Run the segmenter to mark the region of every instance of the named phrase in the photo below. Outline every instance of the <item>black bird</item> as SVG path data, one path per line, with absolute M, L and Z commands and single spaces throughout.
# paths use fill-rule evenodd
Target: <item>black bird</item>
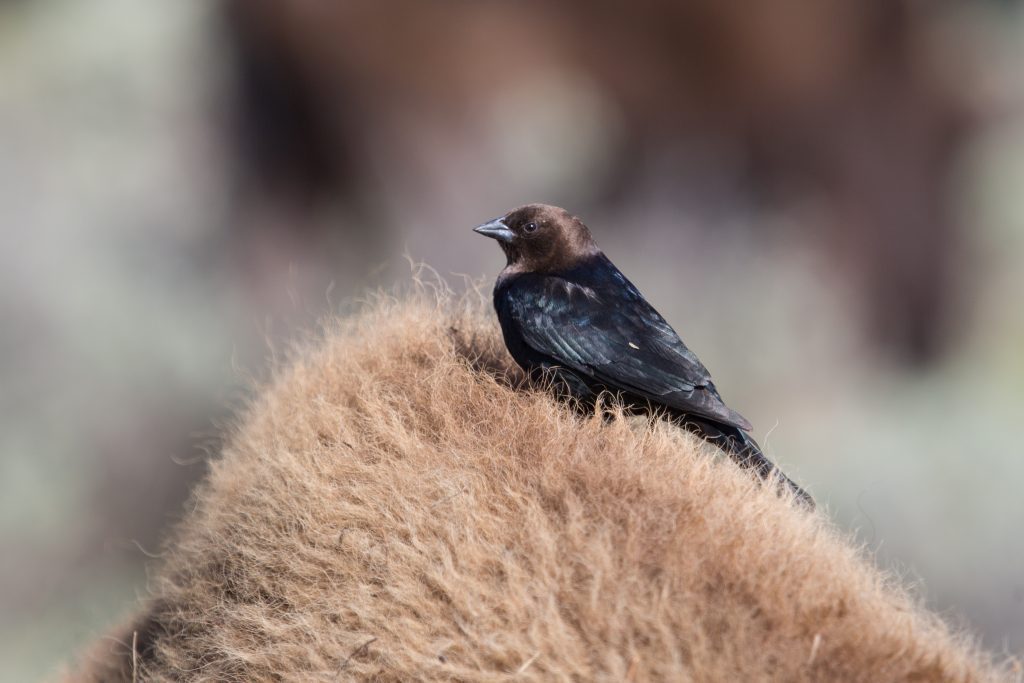
M 717 445 L 742 465 L 766 479 L 775 473 L 802 500 L 813 507 L 813 499 L 773 465 L 748 433 L 753 427 L 743 416 L 726 406 L 702 363 L 684 344 L 674 330 L 597 246 L 584 223 L 561 208 L 532 203 L 477 227 L 474 231 L 497 240 L 508 260 L 498 277 L 494 291 L 494 303 L 508 350 L 519 365 L 531 375 L 553 375 L 558 386 L 586 406 L 593 406 L 602 391 L 618 395 L 628 409 L 643 412 L 660 409 L 672 420 Z

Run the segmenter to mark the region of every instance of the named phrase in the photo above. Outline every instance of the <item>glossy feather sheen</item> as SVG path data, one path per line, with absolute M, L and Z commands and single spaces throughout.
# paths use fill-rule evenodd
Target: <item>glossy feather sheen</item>
M 706 418 L 743 430 L 751 430 L 750 422 L 724 404 L 707 371 L 693 352 L 688 349 L 664 318 L 643 298 L 638 289 L 601 253 L 562 273 L 523 273 L 501 281 L 494 291 L 495 303 L 508 347 L 520 365 L 567 368 L 594 393 L 623 391 L 688 414 Z

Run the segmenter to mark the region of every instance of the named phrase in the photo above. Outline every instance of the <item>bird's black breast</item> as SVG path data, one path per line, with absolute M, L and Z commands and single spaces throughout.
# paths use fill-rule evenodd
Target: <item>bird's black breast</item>
M 559 363 L 558 359 L 547 353 L 545 349 L 535 349 L 526 342 L 523 332 L 518 311 L 531 309 L 535 311 L 534 321 L 540 321 L 544 319 L 561 320 L 566 318 L 571 302 L 557 297 L 550 297 L 545 294 L 545 284 L 542 278 L 530 273 L 524 273 L 505 279 L 499 279 L 494 291 L 494 304 L 507 348 L 517 363 L 527 371 Z

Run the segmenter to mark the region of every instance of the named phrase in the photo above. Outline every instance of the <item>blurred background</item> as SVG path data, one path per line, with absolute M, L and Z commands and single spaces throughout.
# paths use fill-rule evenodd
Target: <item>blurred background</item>
M 408 253 L 462 286 L 461 273 L 491 279 L 504 263 L 498 249 L 469 228 L 518 204 L 543 200 L 582 215 L 604 248 L 702 357 L 729 402 L 752 420 L 767 451 L 885 566 L 915 586 L 926 603 L 1003 655 L 1024 651 L 1024 304 L 1024 6 L 1017 1 L 801 0 L 751 4 L 740 0 L 394 1 L 235 0 L 140 3 L 127 0 L 0 0 L 0 678 L 15 681 L 38 679 L 121 617 L 145 588 L 145 563 L 183 507 L 225 423 L 286 340 L 369 288 L 409 281 Z

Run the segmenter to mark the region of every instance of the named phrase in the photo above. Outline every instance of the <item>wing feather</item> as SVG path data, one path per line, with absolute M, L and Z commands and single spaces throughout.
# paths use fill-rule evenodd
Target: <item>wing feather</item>
M 724 404 L 714 386 L 707 370 L 660 315 L 618 271 L 607 286 L 581 286 L 556 276 L 533 276 L 506 294 L 506 311 L 529 348 L 612 390 L 624 390 L 683 412 L 708 418 L 746 430 L 751 430 L 750 422 Z

